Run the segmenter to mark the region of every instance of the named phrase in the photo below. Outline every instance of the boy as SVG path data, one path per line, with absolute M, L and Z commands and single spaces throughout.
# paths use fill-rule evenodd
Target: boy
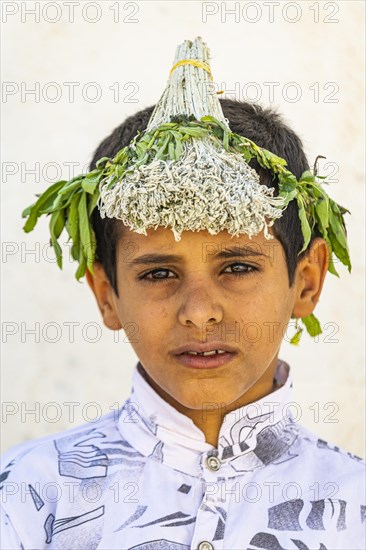
M 279 183 L 271 171 L 252 159 L 249 166 L 229 163 L 234 157 L 216 154 L 199 134 L 207 130 L 185 118 L 183 151 L 184 165 L 156 160 L 169 139 L 158 140 L 153 161 L 146 161 L 148 140 L 137 142 L 130 149 L 141 154 L 140 168 L 124 172 L 124 187 L 117 187 L 130 150 L 122 150 L 140 131 L 157 128 L 173 87 L 175 106 L 198 75 L 202 82 L 209 71 L 207 52 L 198 38 L 178 52 L 170 87 L 157 106 L 135 113 L 100 144 L 92 160 L 89 181 L 83 185 L 100 184 L 99 208 L 88 208 L 96 241 L 90 240 L 92 254 L 73 238 L 74 253 L 94 294 L 106 326 L 113 330 L 135 327 L 132 345 L 139 359 L 133 373 L 132 393 L 118 414 L 108 414 L 92 426 L 86 425 L 12 449 L 4 456 L 3 487 L 3 548 L 134 549 L 184 550 L 241 549 L 365 549 L 363 524 L 365 519 L 363 461 L 319 439 L 294 421 L 289 408 L 292 388 L 289 365 L 277 357 L 289 318 L 303 319 L 308 330 L 315 330 L 313 314 L 330 262 L 329 241 L 322 237 L 321 226 L 314 227 L 305 251 L 304 218 L 299 217 L 299 201 L 288 201 L 281 217 L 267 190 L 275 185 L 281 191 L 281 163 L 253 146 L 263 147 L 287 161 L 287 165 L 298 181 L 309 168 L 299 138 L 272 111 L 225 99 L 220 103 L 233 135 L 223 137 L 234 145 L 236 134 L 252 140 L 247 146 L 271 167 L 277 166 Z M 213 184 L 198 202 L 176 202 L 171 225 L 148 227 L 149 214 L 164 213 L 172 189 L 176 193 L 174 175 L 178 165 L 187 190 L 195 177 Z M 221 170 L 220 162 L 226 163 L 222 176 L 234 221 L 246 222 L 245 231 L 232 238 L 231 226 L 213 233 L 217 219 L 207 221 L 221 181 L 207 178 L 213 164 Z M 141 176 L 146 176 L 146 192 L 134 210 L 134 219 L 122 215 L 123 200 L 135 200 Z M 102 188 L 97 161 L 120 157 Z M 238 174 L 245 174 L 242 197 L 251 192 L 251 201 L 232 200 Z M 162 199 L 157 190 L 160 183 L 168 166 L 167 192 Z M 76 234 L 70 199 L 67 220 L 70 237 Z M 58 220 L 55 215 L 50 235 L 57 254 Z M 206 223 L 206 229 L 186 229 L 186 220 Z M 199 113 L 202 98 L 192 97 L 194 106 L 184 114 Z M 179 124 L 165 127 L 178 141 Z M 78 193 L 79 224 L 85 195 Z M 87 242 L 85 225 L 80 227 L 81 244 Z M 210 122 L 216 140 L 221 128 Z M 239 217 L 237 207 L 245 202 L 245 209 Z M 251 169 L 260 175 L 260 188 Z M 213 112 L 206 104 L 203 115 Z

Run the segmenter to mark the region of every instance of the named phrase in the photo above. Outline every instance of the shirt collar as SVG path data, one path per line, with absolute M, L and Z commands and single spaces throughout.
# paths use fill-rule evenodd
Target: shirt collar
M 220 429 L 217 448 L 206 442 L 204 434 L 190 418 L 177 410 L 162 398 L 148 382 L 140 371 L 138 362 L 133 370 L 131 395 L 124 405 L 118 420 L 119 430 L 128 442 L 144 455 L 174 468 L 193 475 L 200 475 L 203 456 L 215 456 L 225 465 L 228 474 L 252 471 L 273 462 L 277 463 L 292 458 L 290 448 L 298 436 L 298 428 L 291 415 L 290 407 L 292 388 L 289 365 L 279 358 L 276 367 L 275 378 L 280 387 L 264 397 L 250 404 L 240 407 L 225 415 Z

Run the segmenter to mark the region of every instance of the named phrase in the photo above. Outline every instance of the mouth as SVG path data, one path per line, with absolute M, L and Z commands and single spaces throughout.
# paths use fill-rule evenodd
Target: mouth
M 175 355 L 176 359 L 185 366 L 193 368 L 202 369 L 216 368 L 224 365 L 231 361 L 236 355 L 236 353 L 223 350 L 214 350 L 216 351 L 198 353 L 196 352 L 185 352 Z

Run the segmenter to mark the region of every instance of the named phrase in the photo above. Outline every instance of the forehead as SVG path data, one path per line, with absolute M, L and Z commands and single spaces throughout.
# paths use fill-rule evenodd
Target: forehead
M 244 234 L 232 236 L 225 230 L 213 235 L 206 230 L 196 231 L 183 231 L 180 240 L 176 241 L 173 233 L 170 228 L 159 227 L 155 229 L 148 229 L 146 235 L 136 233 L 125 227 L 118 246 L 118 256 L 125 263 L 138 264 L 139 260 L 148 259 L 147 263 L 153 263 L 154 255 L 171 255 L 171 261 L 187 261 L 201 257 L 203 261 L 209 261 L 216 258 L 220 259 L 238 254 L 260 258 L 273 257 L 276 248 L 281 247 L 280 243 L 276 238 L 266 239 L 263 231 L 257 235 L 250 238 Z M 273 235 L 270 227 L 268 232 Z

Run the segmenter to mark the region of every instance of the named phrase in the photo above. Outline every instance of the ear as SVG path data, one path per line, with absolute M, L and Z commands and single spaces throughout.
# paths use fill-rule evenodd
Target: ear
M 101 263 L 96 260 L 93 264 L 94 275 L 86 268 L 86 278 L 88 283 L 94 294 L 105 325 L 108 328 L 112 330 L 120 330 L 122 327 L 117 314 L 114 299 L 114 291 L 112 287 Z
M 292 316 L 296 318 L 306 317 L 312 313 L 319 299 L 322 289 L 326 274 L 328 269 L 330 252 L 326 241 L 322 238 L 317 237 L 313 239 L 309 248 L 308 253 L 299 263 L 296 270 L 296 294 Z

